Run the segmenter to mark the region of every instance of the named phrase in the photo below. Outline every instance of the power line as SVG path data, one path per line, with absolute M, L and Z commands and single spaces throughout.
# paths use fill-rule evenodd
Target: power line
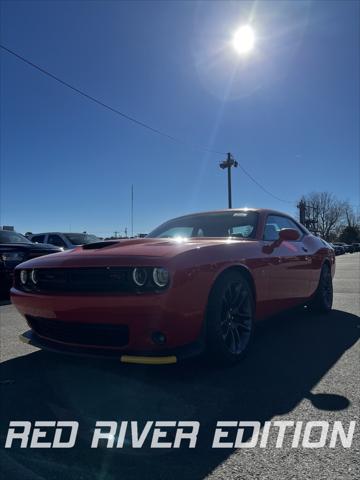
M 36 64 L 10 49 L 0 44 L 0 48 L 4 50 L 32 67 L 70 89 L 95 103 L 105 108 L 135 124 L 178 143 L 189 146 L 191 148 L 206 151 L 210 153 L 222 154 L 224 153 L 201 146 L 196 146 L 195 144 L 191 144 L 176 137 L 151 126 L 115 108 L 88 94 L 65 81 Z
M 275 199 L 282 202 L 287 203 L 293 204 L 294 202 L 289 200 L 285 200 L 277 196 L 268 190 L 253 177 L 238 161 L 238 165 L 243 172 L 260 188 L 266 193 Z
M 189 147 L 193 149 L 207 151 L 205 152 L 223 155 L 226 153 L 190 143 L 176 137 L 151 126 L 111 106 L 92 96 L 63 80 L 62 79 L 10 49 L 1 44 L 0 43 L 0 48 L 30 66 L 82 96 L 95 103 L 105 108 L 129 121 L 150 131 L 175 142 Z M 282 199 L 273 194 L 259 182 L 239 163 L 238 164 L 241 170 L 260 188 L 266 193 L 277 200 L 286 203 L 294 203 L 290 201 Z

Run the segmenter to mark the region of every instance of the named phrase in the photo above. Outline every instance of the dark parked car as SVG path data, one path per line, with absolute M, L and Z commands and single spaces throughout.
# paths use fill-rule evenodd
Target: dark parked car
M 341 255 L 345 253 L 343 247 L 336 244 L 330 243 L 328 244 L 334 249 L 335 253 L 336 256 Z
M 51 253 L 56 253 L 61 251 L 61 249 L 52 245 L 44 244 L 35 244 L 21 234 L 12 231 L 0 230 L 0 293 L 4 295 L 8 294 L 12 284 L 14 268 L 23 261 L 28 260 Z
M 360 250 L 360 243 L 353 243 L 352 245 L 354 249 L 355 252 L 359 252 Z
M 64 250 L 72 249 L 78 246 L 93 243 L 100 241 L 100 238 L 94 235 L 85 233 L 73 233 L 51 232 L 44 232 L 46 233 L 29 234 L 28 237 L 31 241 L 38 243 L 46 243 L 57 246 Z
M 334 242 L 333 245 L 339 248 L 341 252 L 341 253 L 338 254 L 342 254 L 347 253 L 346 244 L 341 242 Z

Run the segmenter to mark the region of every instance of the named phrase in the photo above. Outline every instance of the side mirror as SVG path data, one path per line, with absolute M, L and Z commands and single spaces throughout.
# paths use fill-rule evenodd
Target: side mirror
M 289 228 L 284 228 L 280 230 L 279 235 L 279 240 L 282 241 L 294 241 L 298 240 L 300 236 L 299 232 L 295 229 Z

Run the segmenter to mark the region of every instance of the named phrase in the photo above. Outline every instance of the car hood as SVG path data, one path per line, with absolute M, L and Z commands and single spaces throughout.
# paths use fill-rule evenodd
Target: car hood
M 52 255 L 29 261 L 22 264 L 23 267 L 33 268 L 48 267 L 78 267 L 104 265 L 111 261 L 111 265 L 119 265 L 126 264 L 127 260 L 136 261 L 140 260 L 145 265 L 154 263 L 154 261 L 162 259 L 167 260 L 189 251 L 194 250 L 200 250 L 212 246 L 217 246 L 238 243 L 249 243 L 249 241 L 237 239 L 217 238 L 199 238 L 179 240 L 175 239 L 143 238 L 137 239 L 99 242 L 82 246 L 56 255 Z
M 5 244 L 0 244 L 0 251 L 5 252 L 14 251 L 18 251 L 29 252 L 27 251 L 40 252 L 46 251 L 53 252 L 61 252 L 62 249 L 53 245 L 40 243 L 41 244 L 31 243 L 7 243 Z

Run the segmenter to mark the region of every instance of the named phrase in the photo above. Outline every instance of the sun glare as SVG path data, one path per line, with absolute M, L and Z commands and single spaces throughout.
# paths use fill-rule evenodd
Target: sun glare
M 244 25 L 237 30 L 234 35 L 233 40 L 233 45 L 236 51 L 240 54 L 246 54 L 250 52 L 253 48 L 255 43 L 255 37 L 254 30 L 248 25 Z

